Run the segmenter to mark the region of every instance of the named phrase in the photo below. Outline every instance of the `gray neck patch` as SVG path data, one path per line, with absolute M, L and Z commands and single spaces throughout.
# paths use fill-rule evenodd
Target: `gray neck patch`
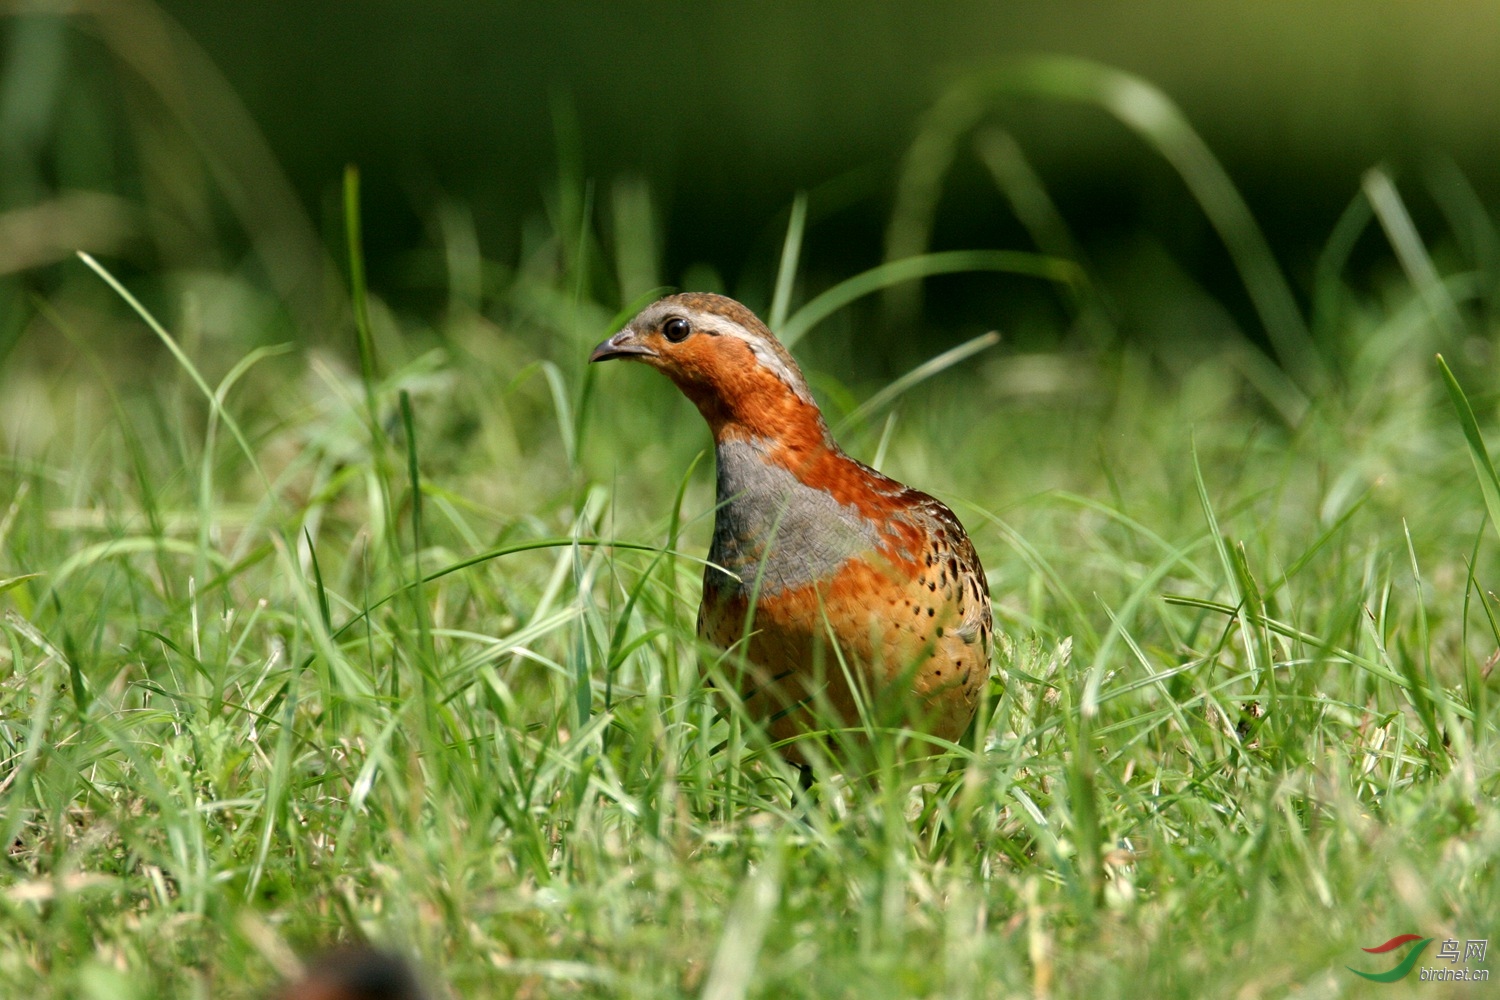
M 737 580 L 710 566 L 705 578 L 725 596 L 771 595 L 831 577 L 849 558 L 874 550 L 880 538 L 876 527 L 863 518 L 853 506 L 841 504 L 825 491 L 807 486 L 788 471 L 765 460 L 770 444 L 763 440 L 722 442 L 716 449 L 718 506 L 709 560 L 739 576 Z

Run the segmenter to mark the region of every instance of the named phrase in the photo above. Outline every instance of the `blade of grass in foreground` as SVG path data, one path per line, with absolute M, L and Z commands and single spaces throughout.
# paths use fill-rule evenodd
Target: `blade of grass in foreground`
M 1489 456 L 1487 448 L 1473 411 L 1466 396 L 1443 356 L 1439 354 L 1436 359 L 1465 437 L 1484 501 L 1489 521 L 1496 533 L 1500 535 L 1500 479 Z M 1484 686 L 1475 667 L 1466 669 L 1466 682 L 1468 707 L 1476 721 L 1483 718 Z M 1480 602 L 1493 628 L 1495 624 L 1488 601 L 1481 592 Z M 1468 572 L 1472 581 L 1474 571 L 1475 559 L 1471 558 Z M 1478 538 L 1476 537 L 1475 556 L 1478 550 Z
M 423 521 L 423 488 L 420 473 L 415 424 L 409 393 L 402 389 L 398 397 L 406 444 L 410 500 L 412 540 L 412 584 L 408 591 L 414 616 L 418 626 L 419 649 L 425 661 L 421 666 L 429 672 L 435 672 L 437 657 L 431 634 L 430 609 L 424 596 L 421 559 L 425 541 Z
M 1412 684 L 1411 679 L 1375 658 L 1362 655 L 1344 647 L 1330 644 L 1316 636 L 1273 618 L 1262 616 L 1252 616 L 1253 623 L 1276 634 L 1322 651 L 1325 656 L 1348 664 L 1386 681 L 1400 689 L 1409 692 Z M 1228 617 L 1239 618 L 1244 611 L 1241 607 L 1196 597 L 1167 593 L 1161 598 L 1168 604 L 1196 608 Z M 1459 717 L 1469 720 L 1474 718 L 1473 713 L 1465 706 L 1452 704 L 1449 700 L 1447 707 Z M 1442 696 L 1435 692 L 1428 692 L 1434 700 Z
M 6 578 L 0 578 L 0 593 L 3 593 L 29 580 L 37 578 L 44 574 L 34 572 Z
M 1255 634 L 1251 627 L 1249 615 L 1253 610 L 1247 609 L 1242 576 L 1237 570 L 1226 540 L 1222 532 L 1203 477 L 1195 436 L 1191 451 L 1195 483 L 1199 500 L 1225 579 L 1234 609 L 1234 616 L 1239 624 L 1247 658 L 1247 666 L 1252 674 L 1258 674 L 1258 650 L 1253 638 Z
M 1500 479 L 1490 458 L 1475 416 L 1466 396 L 1442 355 L 1438 354 L 1436 359 L 1468 445 L 1470 456 L 1474 466 L 1489 518 L 1497 533 L 1500 534 Z
M 807 197 L 805 192 L 798 192 L 791 207 L 791 213 L 778 271 L 769 318 L 770 329 L 777 332 L 785 322 L 788 313 L 800 255 L 807 213 Z
M 224 408 L 220 398 L 210 386 L 187 354 L 166 329 L 117 278 L 86 252 L 78 251 L 77 256 L 105 282 L 139 316 L 164 344 L 204 396 L 219 419 L 229 430 L 267 492 L 271 493 L 270 484 L 259 462 L 257 455 L 237 422 Z
M 378 426 L 378 415 L 374 394 L 374 388 L 378 379 L 378 369 L 368 306 L 368 292 L 366 283 L 360 208 L 360 176 L 357 167 L 351 164 L 345 168 L 343 184 L 343 201 L 346 244 L 357 347 L 366 399 L 367 415 L 372 424 Z
M 1077 285 L 1086 280 L 1081 268 L 1072 262 L 1029 252 L 992 250 L 962 250 L 923 254 L 879 265 L 843 281 L 819 295 L 791 316 L 777 335 L 789 349 L 815 326 L 831 314 L 858 299 L 892 285 L 934 275 L 973 271 L 986 271 L 1021 274 Z
M 1440 701 L 1433 694 L 1437 687 L 1431 660 L 1429 629 L 1420 567 L 1407 522 L 1403 519 L 1403 528 L 1416 595 L 1417 643 L 1420 647 L 1423 668 L 1420 672 L 1415 659 L 1409 655 L 1401 656 L 1397 662 L 1410 683 L 1410 695 L 1429 739 L 1429 745 L 1433 750 L 1432 758 L 1435 763 L 1446 765 L 1447 756 L 1436 751 L 1447 743 L 1444 731 L 1438 725 L 1438 712 L 1449 704 L 1447 698 Z M 1452 729 L 1452 715 L 1444 711 L 1445 720 Z
M 1408 211 L 1388 173 L 1376 167 L 1363 177 L 1362 188 L 1393 248 L 1401 265 L 1434 319 L 1450 338 L 1463 335 L 1463 322 L 1455 302 L 1445 287 Z
M 858 423 L 888 404 L 918 384 L 999 343 L 1002 338 L 997 331 L 990 331 L 967 341 L 924 362 L 893 381 L 850 412 L 835 429 L 835 433 L 840 433 L 851 425 Z

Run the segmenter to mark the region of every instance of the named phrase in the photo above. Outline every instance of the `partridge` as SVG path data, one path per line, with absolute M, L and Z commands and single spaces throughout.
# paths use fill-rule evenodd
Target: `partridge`
M 314 961 L 301 979 L 285 987 L 277 996 L 277 1000 L 423 1000 L 425 995 L 410 967 L 399 956 L 367 947 L 350 947 L 326 954 Z
M 912 728 L 952 742 L 968 727 L 989 674 L 992 619 L 986 574 L 965 530 L 948 506 L 849 457 L 836 444 L 791 354 L 750 310 L 732 299 L 713 294 L 678 294 L 656 301 L 591 353 L 590 362 L 625 357 L 661 370 L 696 406 L 712 431 L 716 454 L 717 508 L 698 621 L 698 635 L 717 647 L 736 650 L 745 667 L 740 693 L 746 706 L 794 763 L 806 760 L 794 745 L 799 733 L 862 723 Z

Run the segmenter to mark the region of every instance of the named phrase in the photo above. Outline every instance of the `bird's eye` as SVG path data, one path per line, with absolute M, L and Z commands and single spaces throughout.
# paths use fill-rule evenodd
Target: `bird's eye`
M 662 328 L 663 335 L 670 341 L 674 343 L 679 343 L 686 339 L 692 331 L 689 322 L 679 317 L 675 317 L 666 321 Z

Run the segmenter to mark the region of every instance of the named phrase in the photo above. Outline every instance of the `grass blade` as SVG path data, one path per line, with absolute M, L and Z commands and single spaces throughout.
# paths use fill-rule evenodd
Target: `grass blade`
M 1500 479 L 1490 458 L 1474 413 L 1465 394 L 1444 358 L 1439 354 L 1436 359 L 1465 437 L 1489 518 L 1497 533 L 1500 534 Z
M 343 188 L 343 202 L 351 297 L 354 315 L 357 349 L 369 412 L 368 417 L 373 424 L 378 424 L 373 393 L 378 377 L 375 347 L 370 319 L 362 239 L 362 228 L 360 208 L 360 177 L 358 168 L 351 164 L 345 168 Z
M 795 282 L 800 252 L 802 245 L 807 213 L 807 196 L 805 192 L 798 192 L 791 207 L 789 223 L 779 264 L 768 324 L 771 331 L 779 331 L 785 323 Z
M 412 612 L 417 621 L 419 645 L 425 660 L 424 667 L 429 671 L 435 668 L 436 654 L 431 633 L 430 611 L 423 593 L 424 586 L 422 573 L 421 556 L 425 542 L 423 519 L 423 497 L 414 418 L 408 391 L 402 390 L 399 394 L 399 403 L 407 447 L 409 489 L 411 497 L 412 553 L 412 586 L 408 591 L 412 604 Z
M 997 331 L 989 331 L 952 348 L 915 367 L 874 394 L 844 417 L 836 429 L 836 434 L 862 422 L 920 383 L 999 343 L 1002 338 Z
M 102 278 L 109 287 L 118 294 L 158 337 L 199 389 L 220 421 L 228 428 L 248 460 L 269 495 L 271 488 L 256 455 L 236 420 L 222 407 L 222 402 L 175 339 L 119 280 L 86 252 L 79 251 L 77 255 L 86 265 Z
M 1195 439 L 1192 446 L 1192 457 L 1194 476 L 1197 493 L 1220 564 L 1234 609 L 1233 614 L 1239 623 L 1250 672 L 1258 675 L 1256 651 L 1256 646 L 1240 583 L 1241 577 L 1221 529 L 1204 480 Z
M 1054 56 L 1020 58 L 949 91 L 928 113 L 903 165 L 886 241 L 886 260 L 893 261 L 920 254 L 927 248 L 944 177 L 951 168 L 960 140 L 980 125 L 1002 99 L 1016 93 L 1092 104 L 1111 114 L 1145 140 L 1178 173 L 1227 248 L 1281 362 L 1309 390 L 1316 390 L 1328 377 L 1293 294 L 1259 226 L 1226 171 L 1175 104 L 1161 90 L 1139 77 L 1086 59 Z M 904 315 L 908 315 L 918 299 L 907 295 Z M 899 320 L 904 304 L 892 298 Z
M 1363 175 L 1362 188 L 1390 242 L 1404 271 L 1430 312 L 1433 320 L 1449 338 L 1463 335 L 1463 323 L 1456 305 L 1446 289 L 1406 207 L 1388 173 L 1376 167 Z
M 960 250 L 919 255 L 878 265 L 827 290 L 805 305 L 787 321 L 778 336 L 790 348 L 815 326 L 832 314 L 860 298 L 893 285 L 939 274 L 986 271 L 1027 275 L 1072 285 L 1085 281 L 1082 269 L 1072 262 L 1029 252 L 993 250 Z

